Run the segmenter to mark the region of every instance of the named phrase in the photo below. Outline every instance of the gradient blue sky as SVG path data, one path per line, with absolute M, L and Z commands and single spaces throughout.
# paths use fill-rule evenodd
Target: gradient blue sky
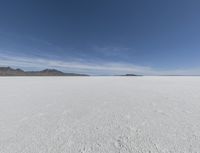
M 96 0 L 4 0 L 0 0 L 0 66 L 6 66 L 19 67 L 28 70 L 37 70 L 45 68 L 55 68 L 67 72 L 72 72 L 94 74 L 122 74 L 127 73 L 150 74 L 188 74 L 192 75 L 200 73 L 200 0 Z

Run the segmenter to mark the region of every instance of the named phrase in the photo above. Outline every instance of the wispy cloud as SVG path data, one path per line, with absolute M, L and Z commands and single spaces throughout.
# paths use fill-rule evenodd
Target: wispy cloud
M 111 58 L 109 57 L 113 58 L 122 59 L 126 59 L 130 58 L 130 55 L 128 54 L 135 52 L 135 50 L 131 48 L 126 47 L 106 46 L 102 47 L 98 46 L 94 46 L 93 45 L 92 50 L 106 57 Z
M 163 71 L 157 70 L 151 67 L 145 66 L 140 66 L 127 63 L 117 62 L 100 62 L 98 63 L 82 61 L 78 60 L 70 61 L 54 60 L 42 58 L 30 57 L 22 57 L 10 55 L 0 54 L 0 66 L 10 66 L 16 68 L 22 68 L 26 70 L 38 70 L 48 68 L 55 68 L 63 71 L 66 72 L 85 73 L 93 75 L 99 75 L 97 74 L 108 75 L 116 75 L 130 73 L 140 74 L 147 75 L 196 75 L 200 74 L 200 69 L 196 68 L 197 69 L 187 69 L 169 70 Z

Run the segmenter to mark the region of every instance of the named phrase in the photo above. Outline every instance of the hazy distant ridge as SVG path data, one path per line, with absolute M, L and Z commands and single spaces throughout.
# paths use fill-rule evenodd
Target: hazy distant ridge
M 59 71 L 55 69 L 47 69 L 40 71 L 26 71 L 19 69 L 14 69 L 10 67 L 0 67 L 0 76 L 89 76 L 85 74 L 70 73 L 66 73 Z

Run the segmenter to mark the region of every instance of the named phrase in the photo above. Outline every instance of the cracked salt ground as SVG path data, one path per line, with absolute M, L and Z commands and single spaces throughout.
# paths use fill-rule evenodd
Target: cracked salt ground
M 200 152 L 200 116 L 199 111 L 200 105 L 199 101 L 200 97 L 200 77 L 94 77 L 24 77 L 17 77 L 15 78 L 0 78 L 0 149 L 0 153 L 80 153 L 133 153 L 137 152 L 144 153 L 195 153 Z

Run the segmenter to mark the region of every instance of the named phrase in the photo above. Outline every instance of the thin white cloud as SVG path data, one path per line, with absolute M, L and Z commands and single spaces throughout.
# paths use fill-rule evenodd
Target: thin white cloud
M 97 53 L 98 53 L 105 56 L 106 57 L 112 57 L 117 58 L 115 57 L 120 58 L 118 57 L 125 59 L 130 57 L 129 53 L 130 49 L 132 53 L 136 51 L 132 49 L 127 47 L 117 47 L 109 46 L 111 47 L 106 46 L 106 47 L 93 46 L 92 49 L 94 51 Z
M 163 71 L 159 71 L 147 66 L 140 66 L 131 64 L 116 62 L 104 62 L 96 64 L 97 63 L 89 63 L 78 60 L 72 61 L 64 61 L 47 59 L 43 58 L 39 58 L 21 57 L 10 55 L 0 54 L 0 66 L 8 66 L 16 68 L 22 68 L 26 70 L 33 70 L 37 69 L 38 70 L 48 68 L 55 68 L 61 70 L 65 72 L 84 73 L 90 74 L 93 75 L 99 74 L 108 75 L 117 75 L 130 73 L 146 75 L 196 75 L 200 74 L 200 69 L 191 69 L 187 70 L 183 69 L 175 70 Z

